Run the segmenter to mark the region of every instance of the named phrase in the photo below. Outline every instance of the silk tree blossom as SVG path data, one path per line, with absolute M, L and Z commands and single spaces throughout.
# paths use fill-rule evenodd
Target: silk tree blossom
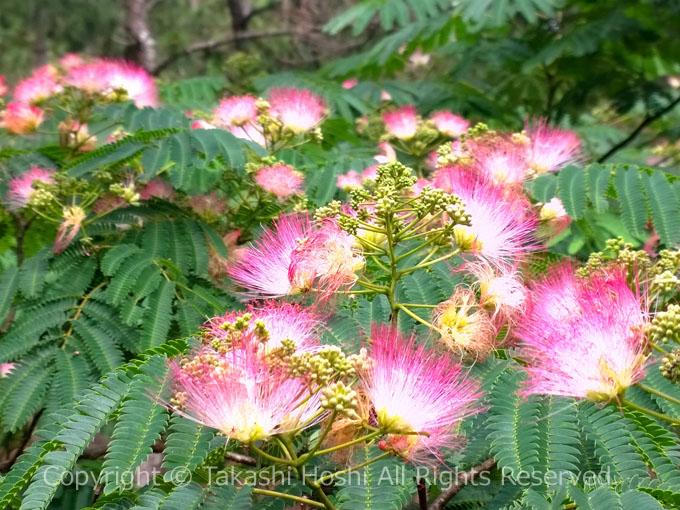
M 216 125 L 226 128 L 233 126 L 243 126 L 247 124 L 257 122 L 257 106 L 256 108 L 257 97 L 250 95 L 245 95 L 241 96 L 233 96 L 222 99 L 214 112 Z
M 242 260 L 229 270 L 229 274 L 234 281 L 246 289 L 246 295 L 251 298 L 280 297 L 286 295 L 294 295 L 311 291 L 317 292 L 321 301 L 327 300 L 339 289 L 353 285 L 357 279 L 356 272 L 363 267 L 364 259 L 357 253 L 353 236 L 342 231 L 334 221 L 325 221 L 318 225 L 313 225 L 307 216 L 297 215 L 281 216 L 272 229 L 265 232 L 260 240 L 246 250 Z
M 64 79 L 64 83 L 90 94 L 101 94 L 107 96 L 115 96 L 123 92 L 121 99 L 130 99 L 140 108 L 147 106 L 154 107 L 158 105 L 157 89 L 152 76 L 144 69 L 133 63 L 122 60 L 106 59 L 96 59 L 91 62 L 70 68 Z
M 1 97 L 7 94 L 9 90 L 8 86 L 6 84 L 5 77 L 4 75 L 0 75 L 0 97 Z
M 13 95 L 15 101 L 27 104 L 34 104 L 42 102 L 48 99 L 62 90 L 62 88 L 58 81 L 56 76 L 52 73 L 44 70 L 37 70 L 33 75 L 26 79 L 19 82 L 15 88 Z
M 413 137 L 416 133 L 418 125 L 418 119 L 414 105 L 405 105 L 391 111 L 385 112 L 381 115 L 388 134 L 396 138 L 407 140 Z
M 5 111 L 2 114 L 2 121 L 1 126 L 5 128 L 9 132 L 13 134 L 20 135 L 27 134 L 35 131 L 44 120 L 44 113 L 40 108 L 23 103 L 13 101 L 7 104 Z
M 438 131 L 445 135 L 452 138 L 457 137 L 466 132 L 470 125 L 470 122 L 463 118 L 447 110 L 434 112 L 430 115 L 430 119 L 433 123 Z
M 160 178 L 155 178 L 150 181 L 139 191 L 140 199 L 144 200 L 148 200 L 153 197 L 162 199 L 171 200 L 174 194 L 172 185 Z
M 589 399 L 596 402 L 606 402 L 617 398 L 629 387 L 644 378 L 646 338 L 645 334 L 648 317 L 643 297 L 628 286 L 626 269 L 622 267 L 608 267 L 583 279 L 575 277 L 573 268 L 567 264 L 555 269 L 532 290 L 533 309 L 519 325 L 514 334 L 523 341 L 522 356 L 530 362 L 525 369 L 529 376 L 523 394 L 546 394 Z
M 524 148 L 517 145 L 508 140 L 502 140 L 488 145 L 480 144 L 473 150 L 475 161 L 473 169 L 496 183 L 500 184 L 521 185 L 527 177 L 529 169 Z
M 288 129 L 294 133 L 299 134 L 311 131 L 319 125 L 323 120 L 325 114 L 326 104 L 323 98 L 306 89 L 284 88 L 272 88 L 269 93 L 270 114 L 281 122 L 284 129 Z
M 288 276 L 293 294 L 311 291 L 317 292 L 321 301 L 329 299 L 336 291 L 353 286 L 358 278 L 357 273 L 364 267 L 365 259 L 357 251 L 355 237 L 341 230 L 336 221 L 330 219 L 322 221 L 320 226 L 299 243 L 292 254 Z
M 379 153 L 373 158 L 380 164 L 385 164 L 391 162 L 397 161 L 396 153 L 393 147 L 387 142 L 382 142 L 378 144 Z
M 263 146 L 266 144 L 262 128 L 257 121 L 257 98 L 251 95 L 244 95 L 242 96 L 233 96 L 222 99 L 219 105 L 214 112 L 214 121 L 215 125 L 227 130 L 238 138 L 252 141 Z
M 63 208 L 63 215 L 64 219 L 57 229 L 57 234 L 54 243 L 53 249 L 56 254 L 62 253 L 69 245 L 80 230 L 82 224 L 86 217 L 85 211 L 81 208 L 77 206 L 68 206 Z
M 342 87 L 345 89 L 349 89 L 347 90 L 354 88 L 358 83 L 358 79 L 356 78 L 351 78 L 342 82 Z
M 298 243 L 312 231 L 312 224 L 307 216 L 299 215 L 289 215 L 280 217 L 274 224 L 273 228 L 265 231 L 259 241 L 247 248 L 241 261 L 233 266 L 229 271 L 229 276 L 238 284 L 246 289 L 248 297 L 280 297 L 293 293 L 288 275 L 294 250 L 298 247 Z
M 375 411 L 380 429 L 389 435 L 380 444 L 381 448 L 391 450 L 408 461 L 417 464 L 427 463 L 440 456 L 443 448 L 455 448 L 460 446 L 459 425 L 462 420 L 482 410 L 477 402 L 482 393 L 476 380 L 464 377 L 462 368 L 448 357 L 428 350 L 423 345 L 417 346 L 415 337 L 406 338 L 396 329 L 385 326 L 374 326 L 372 332 L 372 363 L 370 368 L 361 374 L 362 386 Z
M 252 335 L 258 327 L 266 328 L 266 341 L 260 343 L 265 347 L 264 351 L 268 353 L 283 346 L 284 341 L 293 341 L 296 353 L 315 351 L 320 345 L 317 331 L 320 324 L 320 318 L 312 311 L 297 304 L 272 301 L 266 301 L 258 304 L 250 304 L 246 309 L 246 313 L 252 315 L 246 333 Z M 227 338 L 230 333 L 229 326 L 235 322 L 237 318 L 243 316 L 245 312 L 228 312 L 224 315 L 211 318 L 203 327 L 208 340 Z
M 362 184 L 363 180 L 361 176 L 356 170 L 350 170 L 345 174 L 338 175 L 336 183 L 337 187 L 346 191 L 348 191 L 354 188 L 359 188 Z
M 181 405 L 173 409 L 181 415 L 200 424 L 216 429 L 229 438 L 247 444 L 267 439 L 273 435 L 313 425 L 318 421 L 317 413 L 321 410 L 318 394 L 310 397 L 307 383 L 303 379 L 290 377 L 285 367 L 274 365 L 261 355 L 258 344 L 251 342 L 241 342 L 221 357 L 208 350 L 200 351 L 186 363 L 171 362 L 170 369 L 176 392 L 176 399 Z
M 204 130 L 216 129 L 216 126 L 203 119 L 198 119 L 193 121 L 190 127 L 192 129 L 206 129 Z
M 283 164 L 277 164 L 275 165 L 262 167 L 255 173 L 254 178 L 255 182 L 263 189 L 268 192 L 273 194 L 283 203 L 292 196 L 301 194 L 303 191 L 304 178 L 303 174 L 297 171 L 291 166 Z
M 572 220 L 568 215 L 561 200 L 557 197 L 554 197 L 542 206 L 539 214 L 539 218 L 544 228 L 544 233 L 550 237 L 556 236 L 562 232 L 571 224 Z
M 31 166 L 29 170 L 22 175 L 14 178 L 8 184 L 7 201 L 8 207 L 12 210 L 16 210 L 26 206 L 30 203 L 31 198 L 36 191 L 34 186 L 36 182 L 41 182 L 47 184 L 54 184 L 53 174 L 56 172 L 51 169 L 46 169 L 36 166 Z
M 215 191 L 211 191 L 210 193 L 206 194 L 192 196 L 189 200 L 189 204 L 194 211 L 199 215 L 203 217 L 212 218 L 225 213 L 227 209 L 227 202 Z
M 480 305 L 494 312 L 494 317 L 498 317 L 505 321 L 516 322 L 523 314 L 529 302 L 529 295 L 528 290 L 521 281 L 517 268 L 506 268 L 498 269 L 483 261 L 467 263 L 463 266 L 466 271 L 475 277 L 480 291 Z
M 577 135 L 572 131 L 553 128 L 548 127 L 544 121 L 538 120 L 532 126 L 526 125 L 526 134 L 529 139 L 529 143 L 526 148 L 529 167 L 537 174 L 557 171 L 567 165 L 578 161 L 581 149 L 581 144 Z
M 539 246 L 533 234 L 538 223 L 527 198 L 518 192 L 510 191 L 481 176 L 462 168 L 452 167 L 444 167 L 437 171 L 434 178 L 435 186 L 449 193 L 458 195 L 464 203 L 466 212 L 471 216 L 471 226 L 456 225 L 453 230 L 459 248 L 485 260 L 497 267 L 508 267 L 523 259 L 529 252 L 537 250 Z
M 462 357 L 471 358 L 476 361 L 485 359 L 492 352 L 497 334 L 497 328 L 488 312 L 484 309 L 470 289 L 459 288 L 449 299 L 439 304 L 432 314 L 433 323 L 440 335 L 442 343 L 449 349 Z

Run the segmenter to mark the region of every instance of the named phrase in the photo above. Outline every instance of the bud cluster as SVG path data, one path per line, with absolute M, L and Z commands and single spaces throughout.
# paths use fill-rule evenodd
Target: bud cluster
M 359 418 L 357 411 L 358 407 L 357 394 L 349 387 L 345 385 L 342 381 L 338 381 L 331 384 L 322 390 L 322 395 L 321 404 L 322 408 L 330 410 L 340 414 L 346 415 L 350 418 L 355 419 Z
M 660 370 L 663 376 L 664 377 L 674 383 L 680 381 L 680 349 L 674 349 L 673 351 L 665 355 L 660 366 Z
M 370 367 L 371 361 L 364 348 L 357 354 L 346 356 L 338 346 L 325 346 L 314 353 L 308 352 L 291 355 L 289 363 L 289 371 L 293 377 L 306 377 L 318 385 L 326 385 L 335 377 L 351 376 Z
M 665 311 L 657 313 L 651 323 L 650 334 L 652 342 L 666 343 L 670 340 L 680 344 L 680 305 L 670 304 Z
M 438 189 L 433 189 L 429 187 L 424 187 L 419 198 L 414 207 L 419 217 L 423 217 L 430 212 L 445 212 L 455 224 L 468 225 L 472 224 L 470 215 L 466 213 L 464 203 L 457 195 L 448 193 Z

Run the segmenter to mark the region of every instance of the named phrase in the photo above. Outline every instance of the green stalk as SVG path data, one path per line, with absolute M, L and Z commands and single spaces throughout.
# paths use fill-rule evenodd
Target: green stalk
M 328 508 L 324 504 L 305 498 L 287 494 L 281 493 L 276 491 L 261 489 L 255 488 L 257 489 L 253 489 L 253 493 L 256 494 L 286 499 L 307 505 L 317 508 Z
M 644 391 L 649 393 L 660 397 L 670 402 L 675 404 L 680 405 L 680 399 L 673 397 L 672 396 L 650 387 L 642 383 L 638 383 L 637 386 Z
M 666 421 L 674 425 L 679 426 L 680 424 L 680 420 L 672 418 L 666 415 L 646 408 L 638 405 L 634 403 L 629 400 L 622 398 L 621 403 L 635 410 L 639 411 L 643 413 L 661 420 Z
M 378 430 L 360 438 L 332 447 L 322 450 L 316 451 L 315 456 L 318 456 L 334 452 L 342 449 L 348 447 L 370 440 L 382 434 L 381 430 Z
M 345 474 L 350 473 L 354 471 L 362 468 L 391 455 L 389 451 L 374 458 L 362 463 L 334 473 L 325 476 L 315 481 L 315 485 L 320 485 L 326 481 Z

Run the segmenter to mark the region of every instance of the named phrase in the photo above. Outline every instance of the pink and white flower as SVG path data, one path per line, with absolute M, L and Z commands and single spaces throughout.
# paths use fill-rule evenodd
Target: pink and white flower
M 289 165 L 280 164 L 262 167 L 255 173 L 254 178 L 255 182 L 264 190 L 275 195 L 281 203 L 293 196 L 303 193 L 304 176 Z
M 529 202 L 521 193 L 509 191 L 484 178 L 464 169 L 453 167 L 443 167 L 436 172 L 434 180 L 437 187 L 447 192 L 458 195 L 464 202 L 466 211 L 471 217 L 471 226 L 457 225 L 454 229 L 456 240 L 462 251 L 468 251 L 497 267 L 508 267 L 523 259 L 529 252 L 537 250 L 539 246 L 534 235 L 538 220 L 533 213 Z
M 288 129 L 297 134 L 304 133 L 312 130 L 318 126 L 324 119 L 326 104 L 323 98 L 306 89 L 284 88 L 274 88 L 269 91 L 270 114 L 281 122 L 284 128 Z
M 53 178 L 54 170 L 46 169 L 36 166 L 31 166 L 29 170 L 19 177 L 12 178 L 8 185 L 7 199 L 8 207 L 12 210 L 17 210 L 29 204 L 32 196 L 36 190 L 34 186 L 35 182 L 40 182 L 48 184 L 54 184 L 55 182 Z
M 13 95 L 14 100 L 21 103 L 30 104 L 35 104 L 46 100 L 61 91 L 62 88 L 54 74 L 43 70 L 38 70 L 28 78 L 19 82 L 15 88 Z
M 348 191 L 354 188 L 360 187 L 363 181 L 361 176 L 356 170 L 350 170 L 345 174 L 338 175 L 336 184 L 338 188 Z
M 629 387 L 644 378 L 645 352 L 646 345 L 645 328 L 649 318 L 643 298 L 638 291 L 633 292 L 627 282 L 627 270 L 621 267 L 610 267 L 583 279 L 577 278 L 571 265 L 561 265 L 532 289 L 532 309 L 518 326 L 515 335 L 523 341 L 522 355 L 531 362 L 525 369 L 529 377 L 523 391 L 524 395 L 545 394 L 589 399 L 598 402 L 606 402 L 617 398 Z
M 571 163 L 578 161 L 581 148 L 581 144 L 577 135 L 572 131 L 548 127 L 544 121 L 538 120 L 532 126 L 526 125 L 526 134 L 529 138 L 530 142 L 527 148 L 527 158 L 530 167 L 535 173 L 552 172 L 556 171 Z
M 11 102 L 7 104 L 5 111 L 2 114 L 2 121 L 1 125 L 9 132 L 13 134 L 20 135 L 27 134 L 35 131 L 44 120 L 44 113 L 40 108 L 23 103 L 17 102 Z
M 438 131 L 439 131 L 446 136 L 451 137 L 457 137 L 466 132 L 470 125 L 470 122 L 463 118 L 447 110 L 434 112 L 430 115 L 430 119 L 434 124 Z
M 351 78 L 342 82 L 342 87 L 345 89 L 351 89 L 357 85 L 358 83 L 358 79 L 356 78 Z
M 243 126 L 247 124 L 256 123 L 257 119 L 257 109 L 256 105 L 257 99 L 251 95 L 245 95 L 241 96 L 233 96 L 222 99 L 214 112 L 216 124 L 221 127 L 228 128 L 234 126 Z
M 388 433 L 387 439 L 380 442 L 380 447 L 394 452 L 410 462 L 418 464 L 431 462 L 432 457 L 439 458 L 443 448 L 458 448 L 462 443 L 458 427 L 462 420 L 481 411 L 478 401 L 482 394 L 476 380 L 464 377 L 462 367 L 447 357 L 417 345 L 414 337 L 406 338 L 398 330 L 385 326 L 373 326 L 372 335 L 371 368 L 361 375 L 363 387 L 375 411 L 379 427 Z
M 258 343 L 246 341 L 235 345 L 231 351 L 219 357 L 207 351 L 202 359 L 200 350 L 190 364 L 171 363 L 170 368 L 176 392 L 182 395 L 182 406 L 176 412 L 200 424 L 216 429 L 228 437 L 245 444 L 267 439 L 273 435 L 316 424 L 319 419 L 314 417 L 321 408 L 318 394 L 310 398 L 307 383 L 302 379 L 290 377 L 285 367 L 272 365 L 260 352 Z
M 139 192 L 140 199 L 144 200 L 148 200 L 152 197 L 169 200 L 173 198 L 173 189 L 172 185 L 160 178 L 155 178 L 147 183 Z
M 488 145 L 479 145 L 475 147 L 474 154 L 475 160 L 474 169 L 481 174 L 499 184 L 509 184 L 511 185 L 522 184 L 527 176 L 529 169 L 523 148 L 512 143 L 509 141 L 504 140 Z
M 373 158 L 380 164 L 385 164 L 391 162 L 397 161 L 396 153 L 393 147 L 387 142 L 382 142 L 378 144 L 379 153 Z
M 325 221 L 318 225 L 313 225 L 307 216 L 281 216 L 272 229 L 265 231 L 261 240 L 248 248 L 242 260 L 228 271 L 233 280 L 247 290 L 246 295 L 252 298 L 261 297 L 275 297 L 298 294 L 311 291 L 317 292 L 321 301 L 328 300 L 339 288 L 352 286 L 357 279 L 356 272 L 363 267 L 364 259 L 356 253 L 353 236 L 341 231 L 334 221 Z
M 391 111 L 382 113 L 382 118 L 388 134 L 396 138 L 407 140 L 413 137 L 417 131 L 418 121 L 415 106 L 411 105 L 405 105 Z
M 554 197 L 542 206 L 539 214 L 539 218 L 545 228 L 546 234 L 551 237 L 559 234 L 562 232 L 571 224 L 572 220 L 568 215 L 561 200 L 557 197 Z
M 253 316 L 249 321 L 248 334 L 253 334 L 257 327 L 256 322 L 261 321 L 269 336 L 265 344 L 266 352 L 270 352 L 282 346 L 283 340 L 293 340 L 297 353 L 313 351 L 320 345 L 318 334 L 320 319 L 314 312 L 297 304 L 272 301 L 266 301 L 256 305 L 248 305 L 245 311 Z M 222 316 L 213 317 L 203 327 L 208 340 L 225 338 L 230 334 L 225 327 L 225 323 L 232 323 L 244 312 L 228 312 Z

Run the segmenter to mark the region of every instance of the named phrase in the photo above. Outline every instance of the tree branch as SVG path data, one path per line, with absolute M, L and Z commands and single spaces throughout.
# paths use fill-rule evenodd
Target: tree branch
M 459 474 L 455 483 L 451 485 L 448 489 L 442 492 L 432 503 L 429 507 L 429 510 L 442 510 L 448 501 L 452 499 L 463 487 L 477 479 L 480 475 L 493 469 L 497 464 L 494 458 L 490 458 L 481 464 L 470 469 L 469 471 Z
M 599 163 L 603 163 L 610 157 L 621 149 L 626 146 L 638 136 L 643 129 L 669 112 L 678 104 L 680 103 L 680 97 L 678 97 L 665 107 L 654 114 L 647 114 L 641 123 L 624 139 L 620 142 L 616 144 L 596 161 Z
M 215 49 L 224 46 L 235 43 L 237 41 L 252 40 L 273 37 L 290 36 L 293 32 L 289 30 L 274 30 L 272 31 L 250 32 L 243 32 L 231 35 L 228 37 L 220 39 L 196 42 L 176 53 L 171 55 L 157 65 L 153 70 L 152 74 L 157 75 L 180 58 L 187 56 L 193 53 Z

